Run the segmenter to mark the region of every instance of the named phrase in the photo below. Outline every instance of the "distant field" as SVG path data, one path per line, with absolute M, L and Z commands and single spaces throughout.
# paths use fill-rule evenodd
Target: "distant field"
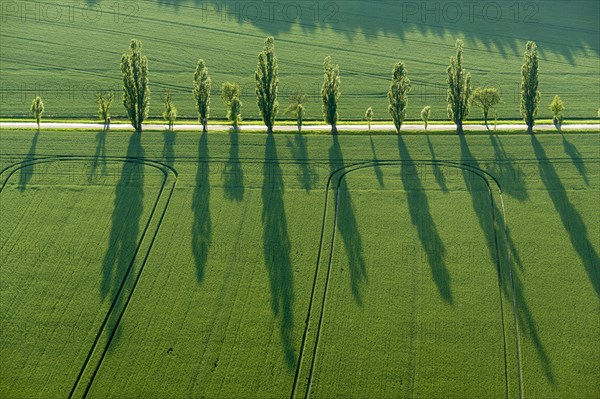
M 214 81 L 212 118 L 224 118 L 225 112 L 218 95 L 221 81 L 238 81 L 243 87 L 243 115 L 250 119 L 258 118 L 253 80 L 257 54 L 266 35 L 275 35 L 280 65 L 282 103 L 291 94 L 301 91 L 311 96 L 307 109 L 309 118 L 320 118 L 319 92 L 322 81 L 322 63 L 325 55 L 332 55 L 341 68 L 342 79 L 341 118 L 347 120 L 361 119 L 367 106 L 373 106 L 376 118 L 388 119 L 385 94 L 394 62 L 405 61 L 414 85 L 407 117 L 416 120 L 423 105 L 432 105 L 433 119 L 445 119 L 445 69 L 457 38 L 465 39 L 465 65 L 472 74 L 474 86 L 493 85 L 501 89 L 504 101 L 499 108 L 500 118 L 519 118 L 518 95 L 522 54 L 527 40 L 536 40 L 541 58 L 541 117 L 549 117 L 548 104 L 556 93 L 566 101 L 566 118 L 590 118 L 596 116 L 600 101 L 600 26 L 600 3 L 594 0 L 581 1 L 491 2 L 469 6 L 469 2 L 329 1 L 300 0 L 292 2 L 171 0 L 159 1 L 146 0 L 119 2 L 102 0 L 67 2 L 3 1 L 1 5 L 0 117 L 28 116 L 30 100 L 38 93 L 46 100 L 46 117 L 92 117 L 96 114 L 95 91 L 113 89 L 119 93 L 114 110 L 115 115 L 124 115 L 120 99 L 120 57 L 133 37 L 142 40 L 149 61 L 152 93 L 151 116 L 159 117 L 162 111 L 160 96 L 165 89 L 171 89 L 181 117 L 195 118 L 190 86 L 197 58 L 206 59 Z M 480 111 L 474 109 L 470 117 L 480 119 Z
M 600 389 L 600 355 L 599 276 L 600 218 L 595 204 L 600 192 L 599 136 L 595 134 L 466 136 L 360 136 L 166 133 L 148 132 L 143 134 L 60 131 L 2 131 L 0 138 L 0 210 L 3 227 L 0 234 L 1 338 L 0 394 L 3 398 L 104 397 L 315 397 L 519 397 L 520 385 L 526 397 L 596 397 Z

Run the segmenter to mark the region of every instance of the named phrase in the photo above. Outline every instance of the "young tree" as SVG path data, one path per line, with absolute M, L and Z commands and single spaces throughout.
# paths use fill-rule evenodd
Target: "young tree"
M 197 64 L 193 81 L 193 94 L 196 102 L 196 106 L 200 123 L 202 124 L 204 133 L 208 132 L 208 121 L 210 110 L 211 79 L 209 76 L 208 69 L 205 64 L 204 60 L 200 59 Z
M 272 133 L 275 120 L 279 107 L 279 103 L 277 100 L 279 82 L 278 75 L 278 63 L 277 58 L 274 53 L 274 41 L 273 37 L 266 38 L 263 50 L 259 55 L 257 69 L 255 74 L 256 86 L 256 92 L 259 110 L 263 121 L 267 128 L 267 133 Z
M 30 109 L 36 121 L 38 127 L 38 131 L 40 128 L 41 119 L 43 112 L 44 114 L 44 104 L 42 100 L 39 96 L 36 96 L 34 100 L 32 102 Z
M 241 89 L 238 83 L 234 83 L 226 82 L 222 84 L 221 95 L 223 103 L 227 106 L 228 110 L 227 117 L 229 121 L 231 121 L 234 129 L 238 129 L 238 124 L 241 120 L 241 111 L 242 103 L 240 99 L 241 93 Z
M 406 116 L 406 111 L 408 104 L 408 95 L 411 89 L 411 83 L 408 77 L 408 71 L 405 67 L 404 63 L 400 62 L 394 65 L 392 80 L 388 94 L 389 111 L 392 117 L 398 134 L 400 133 L 401 127 Z
M 177 117 L 177 110 L 173 103 L 171 98 L 171 94 L 168 89 L 163 96 L 163 101 L 165 109 L 162 115 L 164 120 L 168 122 L 169 130 L 173 131 L 174 126 L 174 122 Z
M 303 118 L 305 114 L 305 109 L 303 105 L 307 98 L 305 94 L 297 93 L 299 94 L 292 95 L 290 99 L 292 101 L 289 107 L 286 109 L 285 114 L 293 114 L 296 119 L 299 134 L 301 131 L 303 122 Z
M 340 90 L 341 80 L 339 74 L 339 65 L 333 65 L 331 56 L 326 56 L 324 63 L 324 80 L 321 92 L 323 101 L 322 110 L 325 122 L 331 125 L 331 134 L 337 134 L 337 126 L 338 116 L 337 107 L 340 96 Z
M 148 61 L 146 56 L 142 56 L 141 50 L 142 44 L 139 40 L 133 39 L 130 44 L 130 52 L 123 54 L 121 62 L 121 70 L 123 77 L 123 103 L 125 107 L 132 125 L 137 132 L 142 132 L 142 122 L 148 117 L 149 107 L 150 91 L 148 86 L 149 82 L 148 77 Z
M 420 116 L 424 123 L 424 128 L 427 133 L 428 126 L 428 122 L 430 117 L 431 111 L 431 107 L 429 106 L 425 106 L 421 111 L 421 112 Z
M 470 73 L 465 70 L 462 65 L 463 59 L 463 44 L 462 40 L 456 40 L 456 55 L 450 58 L 450 64 L 447 68 L 447 80 L 448 88 L 447 92 L 448 110 L 448 116 L 456 125 L 458 134 L 463 134 L 463 122 L 469 114 L 471 100 L 472 94 L 471 77 Z
M 553 122 L 556 128 L 560 131 L 564 120 L 563 112 L 565 108 L 564 103 L 560 97 L 557 94 L 553 99 L 550 105 L 550 109 L 552 113 L 553 117 Z
M 101 90 L 96 95 L 97 99 L 98 109 L 98 113 L 99 117 L 104 123 L 104 130 L 108 130 L 109 126 L 110 108 L 113 102 L 114 98 L 114 92 L 110 91 L 108 94 L 104 94 Z
M 368 128 L 369 134 L 371 131 L 371 123 L 373 119 L 374 115 L 374 113 L 372 107 L 370 107 L 366 110 L 365 117 L 365 118 L 368 123 Z
M 296 112 L 296 116 L 297 122 L 296 120 L 298 131 L 300 134 L 302 130 L 303 120 L 305 113 L 305 109 L 303 105 L 301 104 L 299 104 L 297 109 Z
M 489 113 L 491 109 L 500 103 L 501 97 L 498 89 L 494 88 L 479 88 L 481 87 L 475 89 L 473 96 L 473 101 L 476 105 L 482 109 L 485 124 L 488 131 L 489 131 L 488 120 Z
M 536 44 L 532 41 L 528 41 L 526 45 L 526 49 L 523 60 L 523 64 L 521 70 L 522 77 L 521 82 L 521 93 L 520 112 L 528 128 L 528 133 L 533 133 L 533 129 L 538 112 L 538 106 L 541 95 L 538 89 L 539 83 L 539 64 Z

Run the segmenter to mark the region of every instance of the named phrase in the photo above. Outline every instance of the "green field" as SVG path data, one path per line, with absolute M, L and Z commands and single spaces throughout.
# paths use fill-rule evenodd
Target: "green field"
M 413 84 L 408 119 L 418 119 L 422 106 L 432 105 L 432 119 L 446 120 L 445 71 L 457 37 L 465 40 L 465 66 L 472 73 L 474 86 L 499 86 L 504 100 L 498 109 L 500 118 L 519 119 L 519 94 L 520 68 L 526 40 L 536 40 L 540 53 L 542 102 L 539 117 L 549 118 L 548 105 L 554 95 L 559 94 L 566 102 L 565 118 L 595 118 L 600 104 L 600 27 L 600 4 L 597 0 L 475 3 L 463 2 L 412 2 L 351 0 L 324 2 L 301 0 L 292 2 L 171 0 L 114 2 L 109 0 L 78 1 L 71 2 L 3 1 L 1 5 L 0 118 L 25 117 L 34 96 L 41 95 L 45 101 L 47 117 L 96 117 L 95 94 L 98 89 L 121 91 L 120 59 L 133 37 L 140 39 L 149 58 L 152 93 L 151 116 L 157 119 L 162 111 L 160 96 L 165 89 L 171 89 L 181 117 L 196 118 L 190 88 L 197 58 L 205 58 L 213 78 L 212 118 L 225 118 L 225 109 L 218 96 L 221 81 L 238 81 L 242 86 L 244 107 L 243 114 L 247 119 L 258 119 L 253 80 L 257 57 L 265 36 L 274 35 L 279 58 L 282 102 L 292 93 L 302 92 L 311 96 L 306 108 L 310 119 L 320 119 L 320 93 L 323 58 L 330 54 L 341 67 L 342 89 L 340 116 L 344 121 L 361 119 L 367 107 L 373 106 L 376 118 L 388 119 L 386 97 L 392 66 L 399 61 L 406 62 Z M 114 115 L 125 115 L 121 103 L 117 100 Z M 471 118 L 481 119 L 480 111 L 472 110 Z
M 147 132 L 142 134 L 91 132 L 2 130 L 0 136 L 0 283 L 0 395 L 4 398 L 138 398 L 423 397 L 596 398 L 600 390 L 600 263 L 600 218 L 595 200 L 600 196 L 600 137 L 596 134 L 505 135 L 359 136 Z

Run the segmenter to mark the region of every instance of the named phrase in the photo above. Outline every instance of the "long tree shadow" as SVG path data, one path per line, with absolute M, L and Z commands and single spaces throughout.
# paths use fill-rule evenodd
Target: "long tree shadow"
M 361 236 L 355 213 L 353 204 L 349 189 L 345 178 L 341 177 L 337 187 L 334 187 L 334 200 L 337 208 L 336 221 L 336 228 L 341 234 L 348 260 L 348 265 L 350 276 L 352 293 L 356 302 L 360 305 L 362 304 L 361 287 L 367 280 L 367 275 L 366 264 L 363 255 L 363 249 Z M 343 156 L 337 135 L 333 135 L 333 141 L 329 151 L 329 160 L 331 173 L 334 173 L 339 167 L 344 165 L 344 161 Z
M 174 146 L 176 141 L 176 133 L 168 130 L 163 133 L 163 150 L 161 158 L 165 164 L 169 166 L 169 167 L 173 167 L 175 158 Z
M 286 215 L 283 196 L 284 192 L 283 174 L 278 160 L 277 151 L 273 134 L 268 134 L 265 147 L 265 160 L 263 174 L 262 199 L 263 205 L 262 212 L 263 234 L 263 252 L 265 264 L 269 275 L 272 303 L 272 310 L 276 319 L 279 319 L 280 333 L 283 346 L 285 361 L 290 370 L 296 365 L 296 358 L 293 345 L 293 303 L 294 299 L 293 276 L 291 254 L 291 242 L 288 235 Z
M 39 138 L 40 130 L 38 129 L 35 134 L 33 138 L 31 143 L 30 148 L 26 156 L 23 160 L 23 166 L 20 170 L 18 190 L 22 193 L 26 188 L 33 175 L 34 171 L 34 162 L 36 151 L 37 143 Z
M 103 129 L 96 134 L 96 147 L 94 156 L 91 164 L 91 168 L 88 176 L 88 180 L 92 180 L 96 175 L 98 168 L 100 168 L 102 177 L 107 175 L 106 147 L 106 142 L 107 130 Z
M 569 156 L 587 186 L 589 186 L 589 181 L 587 175 L 587 170 L 581 154 L 577 147 L 566 139 L 566 135 L 562 134 L 562 141 L 565 153 Z
M 244 194 L 244 173 L 239 156 L 239 132 L 235 129 L 231 129 L 229 134 L 230 138 L 230 148 L 228 161 L 226 163 L 223 172 L 223 183 L 225 195 L 227 199 L 239 202 L 243 200 Z
M 378 164 L 378 160 L 374 143 L 372 137 L 370 137 L 370 142 L 373 159 L 374 163 L 375 161 L 374 167 L 374 171 L 378 181 L 380 187 L 384 188 L 383 172 L 380 165 Z
M 504 222 L 503 214 L 494 204 L 490 206 L 490 192 L 482 186 L 483 182 L 475 173 L 463 168 L 463 178 L 472 199 L 472 205 L 477 216 L 482 233 L 485 237 L 490 258 L 497 261 L 498 272 L 502 291 L 506 298 L 510 298 L 514 295 L 516 316 L 520 331 L 531 339 L 546 377 L 549 382 L 554 385 L 555 381 L 551 361 L 546 351 L 537 329 L 536 323 L 526 301 L 523 285 L 519 276 L 512 265 L 517 264 L 522 271 L 524 266 L 516 246 L 512 239 L 510 231 Z M 481 169 L 479 163 L 472 153 L 464 136 L 460 134 L 461 162 L 474 168 Z M 497 237 L 499 240 L 498 247 L 496 241 Z M 501 267 L 506 264 L 506 268 Z
M 128 160 L 124 162 L 120 177 L 116 185 L 112 218 L 112 223 L 108 243 L 108 248 L 102 264 L 102 282 L 100 292 L 102 300 L 108 299 L 112 302 L 122 289 L 127 280 L 128 285 L 132 285 L 133 279 L 124 279 L 132 266 L 137 250 L 140 231 L 140 223 L 143 210 L 144 184 L 144 164 L 137 160 L 144 158 L 144 151 L 141 145 L 141 133 L 132 133 L 127 150 L 127 156 Z M 118 314 L 112 311 L 108 324 L 111 329 L 115 326 Z M 121 295 L 117 298 L 114 307 L 118 308 L 125 298 Z
M 453 299 L 451 289 L 451 278 L 445 262 L 446 249 L 438 232 L 431 213 L 426 193 L 419 176 L 419 172 L 415 163 L 412 159 L 404 142 L 400 134 L 398 137 L 398 145 L 400 160 L 402 161 L 401 172 L 402 183 L 407 196 L 409 210 L 412 224 L 416 228 L 421 245 L 425 253 L 431 270 L 432 276 L 441 297 L 448 303 L 453 303 Z
M 535 9 L 525 8 L 519 16 L 521 23 L 516 27 L 512 18 L 502 18 L 490 24 L 488 18 L 481 18 L 481 8 L 475 11 L 476 17 L 471 21 L 466 8 L 459 10 L 458 19 L 441 17 L 445 12 L 433 1 L 407 3 L 396 1 L 378 1 L 374 7 L 366 0 L 316 3 L 312 0 L 297 0 L 291 8 L 275 2 L 229 2 L 218 0 L 156 0 L 157 4 L 189 14 L 196 14 L 201 18 L 218 20 L 233 24 L 252 24 L 266 33 L 276 36 L 283 33 L 289 33 L 296 27 L 306 32 L 315 32 L 322 29 L 331 29 L 351 40 L 362 35 L 367 38 L 382 36 L 414 42 L 413 31 L 425 36 L 440 38 L 451 36 L 467 36 L 480 43 L 491 52 L 496 52 L 505 57 L 518 55 L 522 44 L 520 38 L 535 37 L 544 44 L 543 49 L 561 55 L 573 65 L 576 55 L 589 52 L 598 56 L 597 38 L 592 30 L 579 29 L 575 22 L 583 20 L 592 23 L 600 11 L 597 2 L 586 2 L 585 6 L 545 1 Z M 556 29 L 552 24 L 545 25 L 533 22 L 550 20 L 559 13 L 570 17 L 564 22 L 571 28 L 561 31 L 561 40 L 556 41 Z M 512 31 L 517 31 L 509 37 L 505 32 Z M 504 9 L 505 14 L 513 11 Z
M 552 163 L 547 161 L 547 156 L 545 151 L 536 137 L 532 135 L 531 140 L 535 155 L 538 161 L 538 168 L 543 183 L 549 195 L 556 210 L 560 216 L 563 225 L 569 236 L 571 243 L 581 260 L 597 295 L 600 296 L 600 259 L 588 236 L 587 228 L 583 219 L 569 199 L 566 191 L 560 180 L 558 175 Z
M 308 153 L 307 138 L 301 134 L 295 134 L 293 143 L 289 136 L 287 139 L 287 145 L 291 150 L 293 156 L 300 168 L 298 177 L 303 188 L 308 192 L 312 189 L 313 185 L 316 184 L 318 176 L 314 165 L 310 163 Z
M 437 160 L 433 146 L 430 139 L 429 135 L 427 135 L 427 140 L 428 146 L 431 156 L 433 163 L 432 167 L 434 176 L 441 190 L 445 193 L 449 191 L 446 183 L 446 179 L 440 166 L 437 162 Z
M 501 141 L 497 136 L 493 134 L 489 136 L 494 152 L 494 157 L 497 162 L 491 167 L 490 172 L 493 175 L 502 182 L 502 188 L 504 192 L 520 201 L 524 201 L 528 199 L 528 195 L 526 186 L 525 175 L 519 166 L 512 161 L 508 156 Z
M 198 164 L 196 176 L 196 183 L 193 195 L 192 210 L 193 208 L 194 218 L 192 226 L 192 250 L 194 255 L 196 267 L 197 279 L 200 284 L 203 280 L 206 262 L 207 262 L 208 252 L 212 237 L 212 229 L 210 209 L 210 196 L 209 163 L 208 135 L 205 131 L 201 136 L 198 149 Z

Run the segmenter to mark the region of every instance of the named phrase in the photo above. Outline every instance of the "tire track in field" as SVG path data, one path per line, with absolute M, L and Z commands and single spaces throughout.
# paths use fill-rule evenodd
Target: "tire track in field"
M 136 248 L 121 283 L 97 334 L 68 397 L 73 397 L 104 332 L 108 334 L 107 340 L 98 362 L 93 369 L 91 377 L 85 388 L 82 397 L 86 398 L 103 361 L 137 286 L 169 206 L 177 180 L 177 170 L 159 161 L 144 158 L 126 157 L 104 157 L 108 161 L 121 162 L 125 163 L 130 162 L 152 167 L 163 173 L 164 177 L 158 194 L 149 217 L 140 237 Z M 0 176 L 8 172 L 7 177 L 0 188 L 0 194 L 12 175 L 24 167 L 35 164 L 66 161 L 88 161 L 95 157 L 68 156 L 59 156 L 38 157 L 25 161 L 12 164 L 0 171 Z M 136 275 L 132 275 L 135 263 L 150 226 L 155 218 L 155 214 L 160 203 L 168 180 L 172 176 L 173 180 L 168 192 L 168 196 L 162 210 L 150 241 Z M 131 286 L 120 310 L 117 306 L 123 295 L 127 294 L 127 282 L 132 279 Z M 116 312 L 116 319 L 111 331 L 106 331 L 108 323 L 112 316 Z
M 402 165 L 403 161 L 391 160 L 393 161 L 374 161 L 360 162 L 339 168 L 330 174 L 327 184 L 323 219 L 316 268 L 304 333 L 291 395 L 292 399 L 296 397 L 303 358 L 306 348 L 309 325 L 315 298 L 321 258 L 329 197 L 329 192 L 334 176 L 339 175 L 334 191 L 338 189 L 346 175 L 352 172 L 377 166 L 393 166 Z M 310 369 L 306 389 L 305 398 L 309 398 L 323 322 L 331 273 L 335 238 L 337 229 L 336 224 L 338 215 L 339 199 L 337 195 L 334 207 L 333 231 L 330 243 L 331 247 L 327 263 L 327 271 L 323 291 L 323 296 L 319 312 L 319 318 L 314 347 L 310 364 Z M 440 165 L 465 170 L 481 178 L 487 186 L 490 197 L 491 212 L 492 220 L 495 226 L 495 208 L 492 188 L 486 175 L 492 180 L 498 189 L 500 197 L 502 202 L 502 190 L 497 179 L 487 172 L 466 163 L 450 161 L 428 161 L 413 161 L 425 165 Z M 499 288 L 499 296 L 503 341 L 503 346 L 506 398 L 509 394 L 507 343 L 502 292 L 500 251 L 496 228 L 494 228 L 494 237 L 496 249 L 496 264 Z M 518 375 L 520 390 L 520 396 L 522 399 L 522 379 L 520 355 L 520 344 L 518 327 L 515 323 L 515 338 L 517 353 Z M 516 305 L 513 293 L 513 314 L 516 322 Z M 513 287 L 509 263 L 508 267 L 511 287 Z M 504 222 L 505 234 L 508 234 L 506 224 Z M 504 220 L 504 209 L 502 205 L 502 217 Z M 509 261 L 511 256 L 507 253 Z

